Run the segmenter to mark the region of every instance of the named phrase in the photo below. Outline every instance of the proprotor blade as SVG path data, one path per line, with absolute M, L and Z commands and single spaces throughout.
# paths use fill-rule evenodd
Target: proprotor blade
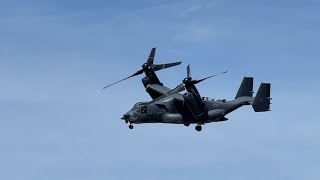
M 146 76 L 152 76 L 155 78 L 157 78 L 158 77 L 151 75 L 155 73 L 153 72 L 156 71 L 167 68 L 182 64 L 181 63 L 181 62 L 168 63 L 164 64 L 152 64 L 154 63 L 154 59 L 156 50 L 156 48 L 152 48 L 149 56 L 147 62 L 142 65 L 142 69 L 141 69 L 135 73 L 130 76 L 118 81 L 111 84 L 103 88 L 104 89 L 105 89 L 113 85 L 118 83 L 135 76 L 138 75 L 142 74 L 144 71 L 146 74 Z M 152 72 L 154 73 L 150 73 L 150 71 Z
M 147 61 L 147 65 L 149 66 L 153 64 L 156 50 L 155 46 L 153 49 L 152 47 L 152 49 L 149 56 Z
M 182 84 L 180 84 L 175 88 L 168 92 L 167 95 L 169 95 L 181 92 L 181 91 L 185 90 L 185 86 L 182 82 Z
M 123 81 L 130 78 L 143 73 L 145 71 L 142 69 L 138 71 L 130 76 L 127 77 L 123 79 L 118 81 L 106 86 L 107 87 L 102 88 L 105 89 L 113 85 Z
M 187 67 L 187 78 L 191 78 L 191 68 L 190 63 Z
M 156 64 L 153 66 L 153 70 L 156 71 L 167 68 L 172 67 L 178 65 L 179 65 L 183 62 L 179 61 L 181 62 L 168 63 L 164 64 Z
M 228 72 L 226 71 L 213 75 L 207 77 L 199 80 L 196 80 L 190 81 L 194 84 L 196 84 L 210 78 L 223 74 Z

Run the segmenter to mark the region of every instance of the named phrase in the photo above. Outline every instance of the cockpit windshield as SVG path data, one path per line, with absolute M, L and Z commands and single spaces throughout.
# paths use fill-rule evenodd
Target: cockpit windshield
M 147 111 L 147 105 L 146 107 L 145 102 L 138 102 L 132 107 L 131 111 L 133 111 L 141 113 L 146 113 Z

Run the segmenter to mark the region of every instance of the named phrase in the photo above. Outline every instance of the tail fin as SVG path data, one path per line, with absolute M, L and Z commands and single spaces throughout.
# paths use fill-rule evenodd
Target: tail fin
M 235 99 L 236 99 L 240 97 L 252 97 L 253 93 L 253 77 L 244 77 L 244 78 L 240 86 L 236 96 Z
M 261 84 L 252 104 L 253 108 L 255 112 L 261 112 L 270 111 L 270 101 L 271 99 L 270 94 L 271 84 L 269 83 L 261 83 Z

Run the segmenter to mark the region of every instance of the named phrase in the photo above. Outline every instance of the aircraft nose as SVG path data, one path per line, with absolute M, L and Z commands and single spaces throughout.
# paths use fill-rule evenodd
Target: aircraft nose
M 121 119 L 125 120 L 129 120 L 130 116 L 129 114 L 124 114 L 122 118 Z
M 130 115 L 127 113 L 126 115 L 125 113 L 121 119 L 125 121 L 125 123 L 128 123 L 130 119 Z
M 125 113 L 121 119 L 125 120 L 127 122 L 135 122 L 133 121 L 137 120 L 137 114 L 135 113 L 126 113 L 126 115 Z

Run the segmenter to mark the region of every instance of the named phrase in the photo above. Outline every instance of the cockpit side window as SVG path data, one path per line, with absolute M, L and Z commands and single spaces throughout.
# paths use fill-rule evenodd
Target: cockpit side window
M 147 106 L 145 105 L 141 105 L 139 111 L 141 113 L 146 113 L 147 111 Z

